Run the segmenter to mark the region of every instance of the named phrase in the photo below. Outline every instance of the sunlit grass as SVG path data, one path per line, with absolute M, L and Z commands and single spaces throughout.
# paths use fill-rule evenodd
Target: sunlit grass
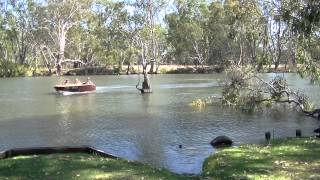
M 131 162 L 119 159 L 112 159 L 99 156 L 80 153 L 73 154 L 57 154 L 33 156 L 20 156 L 18 157 L 0 160 L 0 179 L 73 179 L 144 179 L 188 179 L 191 177 L 188 177 L 172 173 L 166 170 L 153 168 L 149 166 L 134 162 Z
M 203 175 L 201 176 L 217 179 L 320 179 L 320 140 L 315 138 L 303 138 L 299 139 L 281 140 L 273 141 L 268 146 L 251 145 L 247 145 L 223 150 L 215 154 L 207 159 L 204 164 Z
M 268 145 L 245 145 L 238 147 L 225 149 L 209 157 L 204 163 L 203 174 L 199 177 L 192 178 L 217 179 L 285 179 L 320 179 L 320 140 L 315 138 L 300 138 L 302 139 L 279 140 L 273 141 Z M 191 177 L 175 174 L 163 169 L 158 169 L 139 163 L 118 159 L 112 159 L 94 155 L 79 153 L 73 154 L 58 154 L 30 156 L 22 156 L 0 160 L 0 179 L 190 179 Z

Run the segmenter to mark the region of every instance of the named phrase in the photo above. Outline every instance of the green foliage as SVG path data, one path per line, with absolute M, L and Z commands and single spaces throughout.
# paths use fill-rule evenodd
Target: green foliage
M 195 107 L 201 109 L 211 105 L 218 104 L 216 100 L 217 100 L 217 98 L 212 96 L 213 97 L 209 97 L 202 99 L 197 99 L 192 101 L 189 105 L 193 107 Z
M 26 76 L 26 75 L 30 76 L 30 68 L 28 66 L 24 65 L 17 64 L 12 62 L 3 61 L 2 63 L 0 60 L 0 77 L 11 77 Z
M 297 53 L 297 61 L 298 61 L 300 65 L 298 68 L 298 72 L 299 74 L 302 78 L 307 77 L 311 77 L 312 84 L 313 83 L 320 80 L 320 69 L 317 62 L 314 61 L 311 52 L 310 52 L 302 45 L 300 46 L 299 47 Z
M 225 80 L 224 85 L 222 92 L 222 94 L 223 98 L 222 103 L 226 105 L 237 105 L 242 106 L 240 105 L 248 104 L 248 102 L 244 102 L 243 100 L 247 100 L 247 98 L 240 98 L 243 94 L 242 90 L 250 86 L 250 76 L 252 76 L 252 69 L 244 67 L 232 67 L 227 70 L 227 76 Z
M 319 0 L 283 0 L 276 3 L 255 0 L 237 1 L 239 0 L 215 1 L 178 0 L 171 2 L 166 0 L 156 1 L 138 0 L 125 2 L 121 1 L 104 1 L 82 0 L 63 1 L 51 0 L 44 3 L 33 0 L 20 1 L 11 1 L 0 7 L 0 61 L 11 61 L 21 65 L 26 64 L 35 69 L 39 67 L 54 68 L 62 47 L 66 59 L 82 61 L 82 66 L 97 66 L 125 64 L 133 64 L 140 60 L 142 50 L 141 41 L 144 45 L 144 54 L 149 64 L 193 64 L 198 66 L 215 65 L 225 69 L 234 64 L 254 67 L 260 72 L 275 65 L 283 64 L 297 66 L 301 75 L 305 77 L 310 76 L 313 81 L 317 81 L 320 76 L 319 64 L 320 60 L 319 21 Z M 62 23 L 62 19 L 65 24 L 66 36 L 65 46 L 59 46 L 60 39 L 58 25 Z M 168 5 L 172 7 L 170 13 L 166 14 Z M 72 62 L 62 64 L 71 67 Z
M 320 2 L 317 0 L 302 0 L 299 7 L 297 8 L 294 20 L 293 22 L 295 30 L 307 36 L 309 36 L 313 34 L 318 27 L 319 29 L 320 23 Z M 288 17 L 291 18 L 293 17 Z

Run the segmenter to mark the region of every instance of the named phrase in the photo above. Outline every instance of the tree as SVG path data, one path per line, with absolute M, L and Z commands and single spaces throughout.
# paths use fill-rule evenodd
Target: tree
M 296 58 L 297 62 L 301 65 L 298 72 L 302 77 L 307 76 L 311 76 L 311 82 L 314 82 L 320 79 L 320 64 L 319 53 L 320 49 L 319 44 L 320 20 L 320 2 L 315 0 L 305 0 L 299 1 L 295 0 L 291 0 L 290 3 L 296 5 L 291 7 L 291 11 L 289 10 L 283 14 L 283 18 L 288 22 L 292 24 L 293 33 L 295 33 L 297 37 L 296 52 Z
M 173 46 L 173 52 L 169 52 L 175 57 L 177 63 L 188 64 L 202 65 L 208 62 L 209 54 L 209 39 L 206 30 L 208 26 L 207 18 L 209 14 L 206 1 L 184 0 L 176 0 L 175 3 L 176 11 L 171 13 L 166 16 L 166 21 L 168 25 L 168 34 L 167 39 L 168 43 Z
M 133 19 L 135 20 L 134 29 L 135 33 L 134 39 L 137 46 L 140 50 L 139 60 L 139 64 L 141 64 L 143 69 L 143 79 L 142 86 L 140 89 L 137 84 L 136 88 L 143 93 L 152 92 L 151 85 L 148 76 L 147 68 L 150 63 L 151 65 L 150 72 L 153 73 L 155 64 L 159 61 L 157 59 L 159 54 L 158 47 L 158 43 L 156 33 L 156 19 L 158 14 L 167 1 L 138 0 L 136 0 L 132 5 L 135 10 Z
M 83 0 L 79 1 L 73 0 L 48 0 L 44 5 L 39 8 L 40 10 L 37 17 L 42 19 L 40 21 L 39 19 L 40 27 L 41 28 L 45 29 L 51 39 L 54 43 L 57 48 L 57 54 L 54 53 L 56 71 L 58 75 L 61 75 L 62 69 L 62 63 L 66 62 L 65 59 L 65 51 L 67 40 L 67 35 L 69 30 L 76 25 L 82 24 L 84 27 L 86 24 L 85 18 L 89 9 L 91 4 L 91 0 Z M 70 60 L 73 62 L 75 60 Z

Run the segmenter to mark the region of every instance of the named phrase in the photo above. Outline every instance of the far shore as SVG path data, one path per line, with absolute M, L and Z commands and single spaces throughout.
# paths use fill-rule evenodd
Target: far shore
M 63 75 L 68 76 L 76 76 L 99 75 L 125 75 L 138 74 L 142 72 L 142 67 L 137 65 L 129 66 L 124 65 L 120 68 L 115 66 L 97 66 L 77 68 L 68 67 L 63 70 Z M 161 65 L 157 68 L 154 68 L 154 72 L 150 73 L 150 66 L 148 66 L 147 71 L 149 74 L 207 74 L 220 73 L 225 71 L 225 67 L 214 65 L 205 65 L 201 66 L 189 65 Z M 287 73 L 292 73 L 297 72 L 297 67 L 290 65 L 279 65 L 276 71 L 273 64 L 272 66 L 265 66 L 261 72 L 264 73 L 276 73 L 280 72 Z M 37 70 L 32 73 L 27 73 L 31 76 L 53 76 L 56 74 L 53 69 L 51 73 L 46 69 L 42 68 Z

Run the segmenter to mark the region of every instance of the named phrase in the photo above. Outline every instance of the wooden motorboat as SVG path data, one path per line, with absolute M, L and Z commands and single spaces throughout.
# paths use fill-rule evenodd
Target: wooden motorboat
M 59 91 L 74 92 L 86 92 L 95 91 L 96 89 L 96 85 L 90 81 L 85 82 L 69 83 L 67 81 L 63 84 L 59 85 L 55 85 L 54 88 L 55 90 L 59 92 Z

